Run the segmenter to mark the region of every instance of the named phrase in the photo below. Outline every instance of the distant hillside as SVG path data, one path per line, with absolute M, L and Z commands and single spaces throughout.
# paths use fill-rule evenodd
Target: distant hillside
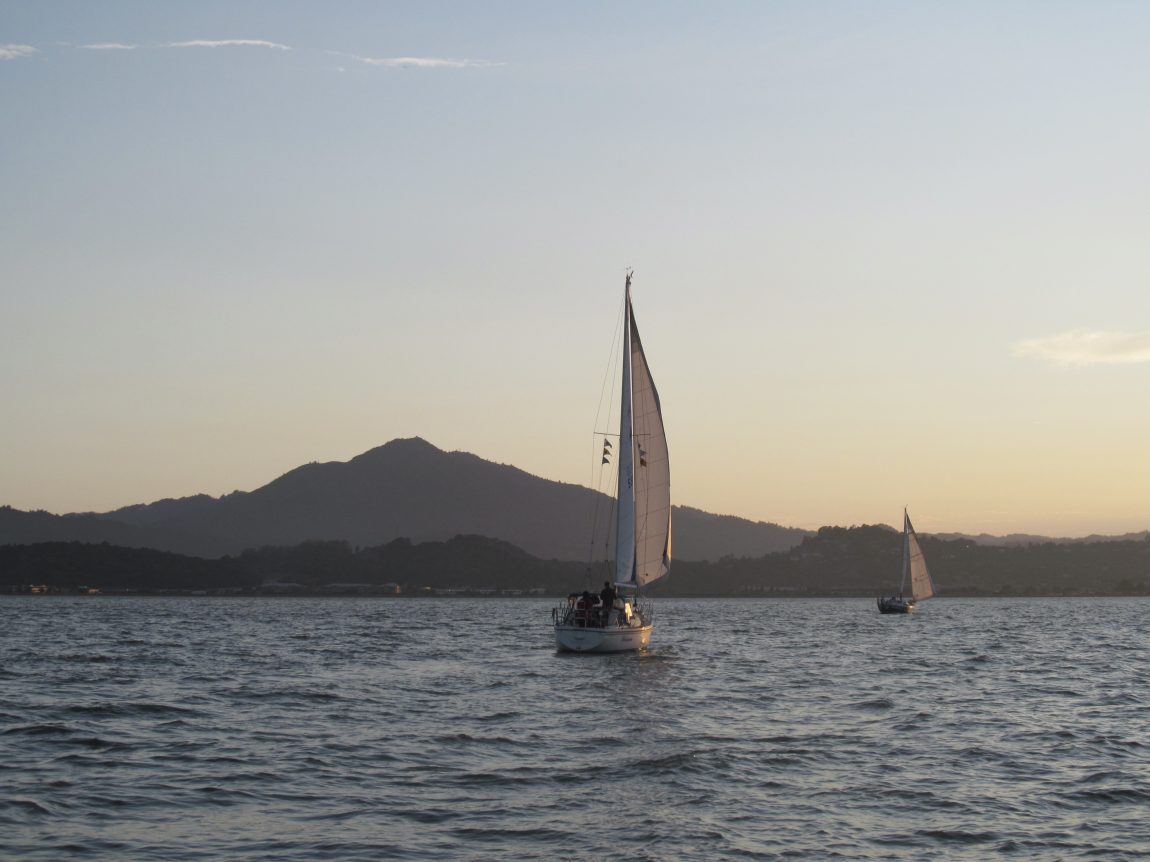
M 28 592 L 34 584 L 56 592 L 71 592 L 94 587 L 107 592 L 302 592 L 320 594 L 356 592 L 394 592 L 397 583 L 406 596 L 441 591 L 559 595 L 589 587 L 597 589 L 607 569 L 606 565 L 538 559 L 505 542 L 481 536 L 459 536 L 443 542 L 413 543 L 402 538 L 380 546 L 356 548 L 345 542 L 306 542 L 290 547 L 269 547 L 246 551 L 236 557 L 209 559 L 104 544 L 54 543 L 0 546 L 0 592 Z M 847 528 L 825 527 L 790 550 L 757 557 L 681 562 L 651 592 L 671 596 L 877 596 L 898 590 L 901 555 L 900 534 L 880 525 Z M 924 536 L 923 549 L 940 596 L 1150 595 L 1150 540 L 990 547 L 963 540 L 946 541 Z
M 602 537 L 606 536 L 612 503 L 606 496 L 585 487 L 538 478 L 512 466 L 496 464 L 464 452 L 445 452 L 418 438 L 392 441 L 345 462 L 313 463 L 298 467 L 258 489 L 214 498 L 204 495 L 130 506 L 109 513 L 59 516 L 0 507 L 0 544 L 79 540 L 158 549 L 211 558 L 263 546 L 291 545 L 310 540 L 339 540 L 362 546 L 379 545 L 402 537 L 417 543 L 449 539 L 457 535 L 485 536 L 506 541 L 540 558 L 581 561 L 591 557 L 590 534 L 595 515 L 598 519 L 596 555 L 605 556 Z M 674 554 L 679 559 L 717 559 L 725 555 L 756 556 L 791 547 L 809 532 L 679 507 L 674 512 Z
M 83 592 L 93 588 L 105 593 L 220 592 L 228 593 L 261 592 L 357 592 L 351 588 L 403 584 L 406 593 L 419 594 L 432 590 L 543 590 L 554 596 L 590 585 L 586 564 L 538 559 L 505 542 L 480 536 L 458 536 L 445 542 L 413 543 L 402 538 L 381 546 L 357 549 L 344 542 L 306 542 L 290 547 L 268 547 L 244 552 L 237 557 L 208 559 L 146 549 L 74 542 L 56 542 L 0 546 L 0 592 L 27 592 L 34 586 L 46 586 L 49 592 Z
M 981 545 L 967 539 L 945 540 L 931 536 L 920 536 L 924 554 L 939 596 L 1114 595 L 1145 595 L 1150 593 L 1150 539 L 995 546 Z M 681 564 L 668 586 L 677 595 L 884 595 L 898 590 L 901 565 L 901 536 L 886 526 L 824 527 L 789 551 L 755 559 Z
M 179 528 L 164 524 L 156 526 L 142 526 L 91 513 L 58 515 L 43 511 L 23 511 L 0 505 L 0 545 L 47 542 L 71 542 L 108 543 L 113 545 L 131 547 L 150 547 L 163 550 L 185 551 L 197 545 L 197 537 L 182 533 Z
M 755 557 L 792 548 L 805 538 L 812 535 L 812 531 L 781 526 L 765 522 L 756 522 L 732 516 L 712 514 L 692 507 L 678 506 L 673 508 L 674 549 L 676 556 L 684 560 L 716 560 L 725 556 L 744 557 Z
M 1034 544 L 1064 544 L 1108 542 L 1140 541 L 1150 535 L 1150 531 L 1137 532 L 1111 536 L 1095 534 L 1079 538 L 1056 538 L 1037 535 L 1016 533 L 999 536 L 982 533 L 975 535 L 959 533 L 938 533 L 932 535 L 941 540 L 965 540 L 988 546 L 1016 546 Z
M 260 577 L 241 570 L 232 560 L 212 560 L 143 548 L 133 548 L 104 544 L 88 544 L 76 542 L 45 542 L 36 544 L 0 545 L 0 591 L 26 591 L 32 585 L 46 585 L 53 591 L 80 591 L 91 588 L 109 591 L 126 591 L 152 593 L 170 590 L 250 590 L 260 585 Z

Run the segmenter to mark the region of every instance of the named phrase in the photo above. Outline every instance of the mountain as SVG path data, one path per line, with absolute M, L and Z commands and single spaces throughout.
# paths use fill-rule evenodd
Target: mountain
M 358 546 L 380 545 L 402 537 L 416 543 L 447 540 L 459 534 L 484 536 L 508 542 L 539 558 L 582 561 L 608 556 L 604 537 L 610 534 L 611 499 L 586 487 L 543 479 L 509 465 L 496 464 L 465 452 L 445 452 L 419 438 L 394 440 L 345 462 L 312 463 L 296 468 L 260 488 L 213 498 L 205 495 L 134 505 L 103 514 L 54 515 L 0 507 L 0 545 L 73 540 L 149 548 L 207 557 L 235 554 L 247 548 L 295 544 L 310 540 L 342 540 Z M 790 548 L 809 532 L 677 506 L 674 513 L 674 552 L 677 559 L 717 559 L 723 556 L 757 556 Z M 591 525 L 597 538 L 592 555 Z

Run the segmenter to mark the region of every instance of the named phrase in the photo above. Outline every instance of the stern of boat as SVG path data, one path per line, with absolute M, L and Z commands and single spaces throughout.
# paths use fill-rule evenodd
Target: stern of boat
M 877 604 L 880 614 L 908 614 L 914 611 L 915 603 L 913 599 L 906 600 L 893 598 L 884 599 L 879 597 Z
M 598 607 L 586 608 L 581 601 L 569 601 L 552 610 L 557 650 L 561 652 L 602 653 L 632 651 L 644 649 L 648 646 L 653 628 L 652 615 L 649 608 L 637 605 L 632 609 L 629 604 L 624 609 L 616 608 L 607 613 Z
M 634 651 L 645 649 L 649 643 L 653 626 L 594 628 L 580 628 L 557 625 L 555 631 L 557 650 L 561 652 L 604 653 Z

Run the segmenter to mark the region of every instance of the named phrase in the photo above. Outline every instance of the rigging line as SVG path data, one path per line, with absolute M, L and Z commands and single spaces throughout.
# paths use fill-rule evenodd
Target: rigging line
M 610 563 L 611 551 L 611 542 L 613 535 L 612 527 L 615 523 L 618 504 L 618 471 L 615 464 L 601 465 L 601 471 L 605 470 L 605 478 L 601 474 L 600 483 L 600 491 L 607 499 L 607 508 L 606 517 L 602 523 L 603 527 L 603 549 L 604 559 Z
M 594 444 L 605 397 L 610 399 L 610 393 L 614 388 L 614 382 L 617 369 L 614 359 L 621 336 L 625 314 L 626 297 L 621 301 L 618 317 L 610 348 L 593 427 L 592 442 L 593 451 L 591 485 L 592 489 L 601 493 L 603 485 L 603 469 L 602 456 L 598 454 L 598 447 Z M 599 493 L 596 493 L 592 513 L 589 549 L 589 566 L 593 560 L 600 505 Z M 613 407 L 608 399 L 608 425 L 610 424 Z M 611 380 L 611 390 L 607 389 L 607 379 L 610 374 Z M 609 527 L 604 530 L 609 538 Z M 598 468 L 598 478 L 596 478 L 596 464 Z
M 600 477 L 594 489 L 595 501 L 593 508 L 592 526 L 589 547 L 589 564 L 593 563 L 599 529 L 602 528 L 604 554 L 609 556 L 611 533 L 610 526 L 613 522 L 616 502 L 615 495 L 617 479 L 613 471 L 607 470 L 607 480 L 604 482 L 604 468 L 614 466 L 599 464 Z M 609 503 L 604 524 L 600 516 L 603 496 L 608 498 Z
M 603 544 L 604 552 L 604 558 L 609 564 L 611 552 L 610 547 L 610 543 L 612 532 L 610 528 L 610 524 L 614 523 L 618 503 L 617 498 L 617 489 L 618 483 L 616 474 L 615 487 L 611 488 L 610 503 L 607 520 L 607 525 L 604 530 L 604 540 Z
M 593 565 L 596 534 L 598 523 L 600 503 L 600 497 L 597 484 L 601 483 L 602 464 L 601 463 L 603 456 L 597 455 L 598 449 L 595 445 L 596 436 L 593 432 L 592 437 L 593 456 L 592 465 L 592 479 L 591 486 L 594 498 L 589 536 L 588 557 L 588 568 Z M 595 480 L 595 465 L 597 459 L 599 463 L 599 470 L 600 476 L 599 480 Z
M 595 418 L 592 430 L 599 428 L 599 421 L 602 411 L 604 399 L 607 395 L 607 377 L 611 375 L 611 392 L 614 388 L 615 373 L 617 374 L 617 364 L 614 360 L 621 334 L 624 314 L 623 313 L 624 308 L 621 302 L 616 326 L 609 352 Z M 608 400 L 608 426 L 610 426 L 612 404 Z

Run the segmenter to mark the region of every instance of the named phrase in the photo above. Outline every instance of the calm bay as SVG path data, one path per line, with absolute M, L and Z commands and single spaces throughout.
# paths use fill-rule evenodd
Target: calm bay
M 0 825 L 0 857 L 17 860 L 635 859 L 640 860 L 787 859 L 1143 859 L 1150 853 L 1150 636 L 1150 599 L 936 599 L 905 618 L 879 616 L 872 600 L 658 599 L 652 648 L 644 654 L 574 655 L 555 653 L 548 599 L 250 599 L 33 596 L 0 599 Z

